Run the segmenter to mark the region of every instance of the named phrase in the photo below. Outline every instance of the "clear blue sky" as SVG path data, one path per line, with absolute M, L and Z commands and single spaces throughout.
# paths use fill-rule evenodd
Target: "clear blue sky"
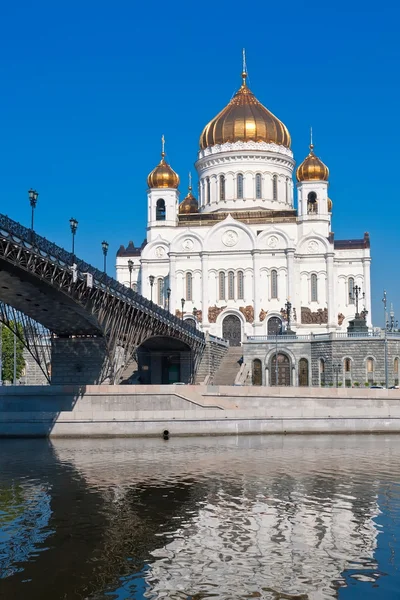
M 64 246 L 70 248 L 69 219 L 72 215 L 80 222 L 76 240 L 77 254 L 97 266 L 102 265 L 101 240 L 110 242 L 109 272 L 114 274 L 115 253 L 121 243 L 141 243 L 146 233 L 146 176 L 159 160 L 161 133 L 167 138 L 167 158 L 182 178 L 181 192 L 186 192 L 187 173 L 194 165 L 201 128 L 227 103 L 240 84 L 241 48 L 246 46 L 250 86 L 258 98 L 289 126 L 296 160 L 300 162 L 308 152 L 309 126 L 313 126 L 316 151 L 331 169 L 330 194 L 334 204 L 333 229 L 336 239 L 362 237 L 365 230 L 370 232 L 372 248 L 373 321 L 382 324 L 382 291 L 385 286 L 400 318 L 399 243 L 398 142 L 400 134 L 399 107 L 399 9 L 396 3 L 287 1 L 283 3 L 254 2 L 155 2 L 72 0 L 67 3 L 49 1 L 13 1 L 0 6 L 0 136 L 0 172 L 2 205 L 0 211 L 28 225 L 31 218 L 27 192 L 31 186 L 40 192 L 35 222 L 37 231 Z

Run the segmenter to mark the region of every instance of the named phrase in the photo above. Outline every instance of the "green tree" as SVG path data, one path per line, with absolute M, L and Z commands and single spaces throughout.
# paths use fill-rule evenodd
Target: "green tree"
M 2 324 L 2 381 L 6 381 L 13 382 L 14 362 L 14 334 L 9 328 Z M 16 376 L 18 380 L 21 376 L 25 363 L 23 356 L 23 352 L 24 346 L 17 336 L 16 343 Z M 21 324 L 17 322 L 17 328 L 19 335 L 23 336 L 23 329 Z M 10 324 L 13 325 L 12 321 Z

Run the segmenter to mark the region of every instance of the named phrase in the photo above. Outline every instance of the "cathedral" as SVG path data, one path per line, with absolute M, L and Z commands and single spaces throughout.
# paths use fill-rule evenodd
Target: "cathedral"
M 270 336 L 288 330 L 300 335 L 346 332 L 358 309 L 366 318 L 366 325 L 371 327 L 370 242 L 368 233 L 355 239 L 337 240 L 331 229 L 331 219 L 335 206 L 329 196 L 329 169 L 318 156 L 311 142 L 308 154 L 297 168 L 291 148 L 291 136 L 286 126 L 257 99 L 247 85 L 247 72 L 244 67 L 241 85 L 229 104 L 207 123 L 200 136 L 196 167 L 199 184 L 196 198 L 189 178 L 188 192 L 180 203 L 180 178 L 166 159 L 164 139 L 162 143 L 161 161 L 147 177 L 147 238 L 140 248 L 131 242 L 118 250 L 116 268 L 118 281 L 136 290 L 146 297 L 208 333 L 228 340 L 231 346 L 237 346 L 251 336 Z

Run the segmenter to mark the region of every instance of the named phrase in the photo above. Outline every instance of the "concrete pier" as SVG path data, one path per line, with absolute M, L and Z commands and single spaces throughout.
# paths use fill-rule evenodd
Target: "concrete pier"
M 333 433 L 400 432 L 400 390 L 391 390 L 304 388 L 284 387 L 280 388 L 250 387 L 161 385 L 157 386 L 37 386 L 31 387 L 15 386 L 3 387 L 0 391 L 0 437 L 47 436 L 81 437 L 112 436 L 161 436 L 165 429 L 172 435 L 199 435 L 289 433 Z

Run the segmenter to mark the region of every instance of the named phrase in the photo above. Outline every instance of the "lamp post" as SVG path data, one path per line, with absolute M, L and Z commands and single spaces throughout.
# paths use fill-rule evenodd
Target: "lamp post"
M 184 307 L 185 305 L 185 299 L 183 298 L 181 298 L 181 303 L 182 311 L 181 316 L 183 322 Z
M 192 312 L 195 322 L 194 326 L 196 329 L 197 323 L 197 309 L 198 308 L 194 307 Z
M 275 385 L 278 386 L 278 336 L 282 331 L 282 324 L 281 322 L 277 324 L 276 335 L 276 339 L 275 358 Z
M 149 280 L 151 291 L 151 303 L 153 300 L 153 287 L 155 279 L 156 278 L 152 275 L 149 276 Z
M 341 363 L 337 362 L 338 363 L 333 363 L 332 368 L 333 366 L 333 371 L 335 375 L 336 379 L 336 387 L 338 387 L 338 377 L 341 371 Z
M 365 295 L 365 293 L 361 294 L 361 287 L 356 285 L 355 285 L 353 289 L 353 294 L 352 292 L 351 299 L 355 302 L 356 308 L 356 312 L 355 317 L 358 318 L 359 316 L 359 300 L 360 298 L 364 299 Z
M 292 333 L 290 328 L 291 322 L 291 316 L 292 304 L 288 299 L 285 305 L 286 313 L 287 327 L 286 332 L 287 334 L 291 334 Z
M 75 263 L 75 237 L 78 225 L 78 221 L 76 219 L 72 218 L 71 218 L 69 222 L 70 222 L 70 226 L 72 235 L 72 255 L 73 263 Z
M 103 253 L 104 261 L 103 268 L 105 274 L 106 272 L 106 264 L 107 256 L 109 245 L 107 241 L 103 241 L 102 244 L 101 243 Z
M 167 309 L 169 313 L 170 310 L 170 300 L 171 290 L 168 286 L 167 291 Z
M 129 279 L 129 284 L 130 290 L 132 287 L 132 276 L 133 266 L 133 262 L 130 258 L 128 261 Z
M 383 297 L 382 301 L 384 306 L 384 356 L 385 378 L 385 387 L 388 388 L 388 346 L 387 331 L 388 327 L 387 312 L 387 295 L 384 289 Z
M 38 192 L 32 189 L 31 188 L 28 192 L 31 209 L 31 241 L 33 244 L 34 238 L 34 211 L 36 207 L 38 196 Z

